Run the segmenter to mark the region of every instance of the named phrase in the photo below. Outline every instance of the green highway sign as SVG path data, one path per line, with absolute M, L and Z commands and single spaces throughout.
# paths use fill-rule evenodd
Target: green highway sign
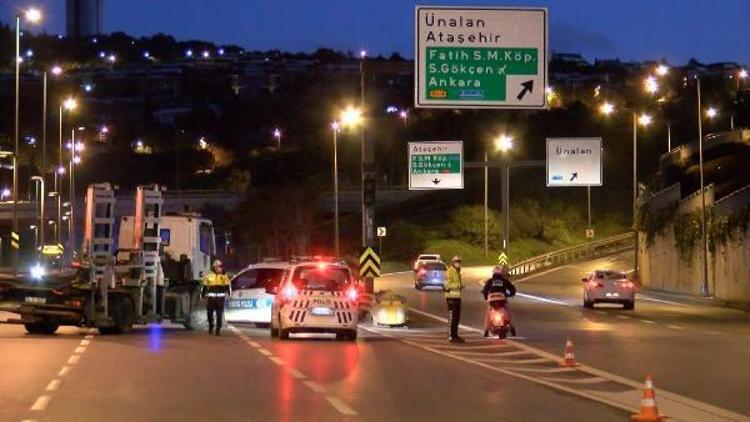
M 434 141 L 432 142 L 410 142 L 408 146 L 409 178 L 409 190 L 417 190 L 458 189 L 463 189 L 463 141 Z
M 547 63 L 547 10 L 543 8 L 509 8 L 497 7 L 469 8 L 416 6 L 415 107 L 440 108 L 489 108 L 534 109 L 546 107 Z

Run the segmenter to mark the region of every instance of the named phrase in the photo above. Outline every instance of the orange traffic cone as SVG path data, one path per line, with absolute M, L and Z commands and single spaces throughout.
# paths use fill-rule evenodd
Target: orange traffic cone
M 575 359 L 573 342 L 568 338 L 565 345 L 565 353 L 563 363 L 562 361 L 560 365 L 564 367 L 575 367 L 579 365 Z
M 664 420 L 664 416 L 659 415 L 656 403 L 654 387 L 652 379 L 650 374 L 647 374 L 644 386 L 643 396 L 639 413 L 631 416 L 631 419 L 635 421 L 646 422 L 656 422 Z

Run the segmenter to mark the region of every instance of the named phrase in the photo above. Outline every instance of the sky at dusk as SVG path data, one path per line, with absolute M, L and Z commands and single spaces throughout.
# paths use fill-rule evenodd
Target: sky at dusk
M 750 15 L 750 0 L 549 0 L 545 1 L 517 0 L 511 3 L 475 0 L 431 1 L 427 3 L 404 0 L 105 0 L 104 27 L 106 32 L 121 31 L 138 36 L 161 32 L 175 36 L 178 40 L 201 39 L 217 43 L 236 44 L 246 48 L 263 50 L 275 48 L 287 51 L 312 51 L 320 47 L 356 51 L 362 48 L 374 53 L 387 55 L 396 51 L 407 57 L 413 57 L 414 40 L 414 6 L 418 4 L 441 5 L 473 5 L 544 6 L 550 9 L 550 43 L 553 50 L 568 52 L 579 52 L 589 59 L 618 57 L 625 60 L 664 59 L 680 65 L 693 56 L 704 62 L 727 61 L 750 63 L 750 45 L 746 22 Z M 0 20 L 10 22 L 15 11 L 30 2 L 44 9 L 48 17 L 41 29 L 51 33 L 64 33 L 64 0 L 0 0 Z

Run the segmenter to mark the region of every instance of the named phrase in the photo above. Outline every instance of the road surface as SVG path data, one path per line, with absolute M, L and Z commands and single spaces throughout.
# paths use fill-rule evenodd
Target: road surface
M 468 420 L 571 420 L 624 421 L 639 406 L 641 382 L 648 371 L 655 376 L 659 408 L 677 420 L 750 420 L 750 373 L 746 367 L 750 338 L 750 314 L 656 295 L 639 295 L 635 312 L 604 305 L 593 310 L 581 308 L 580 275 L 593 267 L 627 268 L 627 257 L 616 257 L 556 269 L 518 281 L 520 295 L 513 300 L 513 313 L 520 338 L 510 341 L 482 338 L 480 332 L 483 309 L 478 282 L 487 269 L 465 269 L 463 334 L 469 341 L 463 345 L 446 344 L 445 309 L 441 292 L 414 290 L 410 273 L 388 275 L 377 280 L 376 289 L 390 289 L 407 297 L 412 310 L 408 328 L 377 328 L 363 322 L 357 343 L 337 342 L 331 338 L 302 336 L 286 341 L 271 340 L 266 329 L 236 323 L 219 338 L 169 325 L 138 327 L 132 336 L 103 336 L 84 329 L 64 328 L 52 337 L 26 335 L 22 327 L 0 324 L 0 421 L 98 421 L 309 420 Z M 576 357 L 583 365 L 575 370 L 558 366 L 566 338 L 574 340 Z

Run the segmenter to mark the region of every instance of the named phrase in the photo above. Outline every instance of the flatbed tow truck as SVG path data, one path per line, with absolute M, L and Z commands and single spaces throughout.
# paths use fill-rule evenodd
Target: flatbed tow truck
M 52 268 L 38 262 L 27 271 L 16 274 L 0 275 L 0 310 L 17 314 L 19 318 L 9 319 L 6 323 L 23 324 L 29 334 L 54 334 L 60 325 L 97 328 L 102 334 L 122 334 L 130 332 L 135 324 L 159 323 L 165 320 L 184 325 L 186 329 L 197 329 L 205 323 L 205 305 L 200 298 L 200 279 L 209 269 L 211 258 L 215 251 L 213 227 L 210 221 L 193 214 L 161 216 L 163 201 L 160 187 L 156 185 L 139 186 L 136 191 L 135 212 L 133 216 L 123 216 L 120 221 L 118 250 L 113 250 L 115 222 L 114 210 L 115 200 L 114 190 L 107 182 L 88 186 L 86 197 L 84 235 L 80 256 L 71 266 Z

